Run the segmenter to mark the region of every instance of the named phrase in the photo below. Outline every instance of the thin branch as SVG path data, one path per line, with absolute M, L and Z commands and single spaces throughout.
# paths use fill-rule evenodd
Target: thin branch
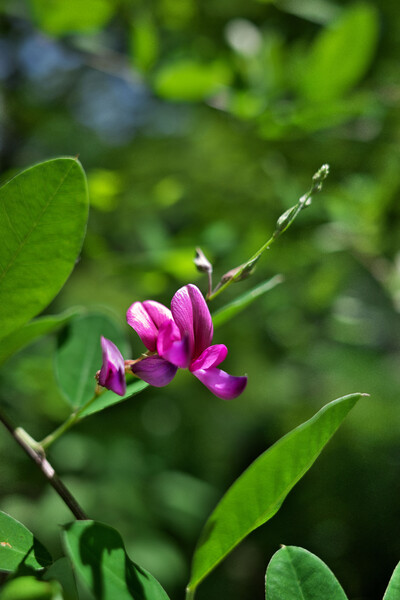
M 0 420 L 15 440 L 25 452 L 35 463 L 40 469 L 50 484 L 68 507 L 77 520 L 88 520 L 87 516 L 76 500 L 60 479 L 52 466 L 46 458 L 44 451 L 37 442 L 35 442 L 22 428 L 15 428 L 5 416 L 0 413 Z

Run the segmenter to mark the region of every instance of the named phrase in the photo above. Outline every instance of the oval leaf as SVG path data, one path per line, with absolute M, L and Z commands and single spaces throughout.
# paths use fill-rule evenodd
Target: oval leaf
M 141 392 L 150 385 L 141 380 L 127 385 L 125 396 L 120 396 L 111 391 L 106 391 L 99 396 L 89 405 L 81 411 L 79 411 L 78 415 L 80 419 L 103 410 L 107 408 L 130 398 Z
M 384 596 L 383 600 L 399 600 L 400 596 L 400 562 L 396 567 L 389 582 L 389 584 Z
M 286 435 L 254 461 L 250 466 L 234 483 L 225 495 L 209 518 L 202 532 L 193 558 L 191 579 L 189 585 L 189 590 L 195 588 L 209 573 L 242 540 L 252 531 L 266 522 L 277 512 L 289 492 L 313 464 L 325 445 L 333 435 L 349 412 L 360 398 L 362 394 L 352 394 L 329 403 L 310 419 Z
M 21 566 L 30 567 L 37 570 L 48 566 L 52 563 L 52 559 L 49 553 L 44 547 L 24 525 L 7 514 L 0 511 L 0 571 L 13 572 Z
M 94 397 L 96 383 L 95 374 L 101 368 L 102 360 L 102 352 L 100 339 L 102 335 L 114 342 L 123 354 L 127 353 L 125 337 L 116 323 L 105 314 L 89 314 L 75 318 L 61 335 L 55 361 L 56 378 L 63 393 L 69 403 L 74 409 L 82 407 Z
M 66 526 L 63 537 L 65 549 L 77 572 L 95 596 L 104 600 L 168 600 L 168 596 L 156 579 L 146 571 L 131 561 L 127 554 L 120 534 L 109 526 L 93 521 L 77 521 Z
M 32 576 L 24 576 L 12 580 L 5 585 L 0 594 L 0 600 L 63 600 L 60 585 L 56 581 L 51 582 L 39 581 Z
M 39 164 L 19 174 L 0 189 L 0 338 L 4 337 L 20 327 L 44 309 L 55 297 L 72 271 L 83 242 L 88 212 L 88 199 L 85 175 L 78 161 L 70 158 L 61 158 Z
M 270 562 L 266 574 L 266 600 L 320 600 L 324 599 L 335 600 L 347 600 L 347 596 L 332 572 L 323 561 L 313 554 L 302 548 L 293 546 L 283 547 L 275 553 Z
M 301 91 L 306 98 L 319 101 L 329 100 L 339 97 L 353 87 L 364 75 L 371 63 L 376 47 L 378 36 L 378 21 L 376 9 L 373 5 L 360 3 L 349 7 L 332 25 L 322 31 L 316 40 L 306 61 L 302 66 L 300 79 Z
M 69 0 L 68 3 L 60 2 L 50 2 L 47 0 L 31 0 L 35 19 L 40 27 L 52 35 L 63 35 L 71 33 L 86 32 L 93 32 L 102 28 L 109 20 L 112 16 L 115 10 L 115 4 L 106 0 L 86 0 L 83 2 L 80 0 Z
M 0 341 L 0 366 L 9 358 L 14 354 L 36 340 L 40 337 L 56 331 L 60 329 L 79 313 L 77 309 L 72 309 L 59 315 L 46 316 L 35 319 L 24 325 L 1 340 Z

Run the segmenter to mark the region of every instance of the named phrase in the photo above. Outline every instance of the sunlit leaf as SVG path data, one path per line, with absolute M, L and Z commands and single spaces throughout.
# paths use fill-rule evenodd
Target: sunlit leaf
M 400 562 L 396 567 L 389 582 L 389 584 L 386 590 L 383 600 L 399 600 L 400 596 Z
M 250 466 L 234 483 L 221 500 L 209 518 L 202 532 L 193 558 L 192 571 L 189 588 L 194 589 L 226 556 L 242 540 L 252 531 L 266 522 L 277 512 L 289 492 L 313 464 L 326 444 L 338 428 L 348 413 L 360 398 L 362 394 L 353 394 L 334 401 L 325 406 L 308 421 L 298 427 L 282 438 L 253 462 Z
M 81 407 L 89 401 L 94 395 L 96 383 L 95 374 L 101 368 L 102 360 L 102 352 L 100 339 L 102 335 L 112 341 L 120 350 L 124 357 L 127 353 L 125 337 L 118 326 L 111 318 L 104 314 L 88 314 L 74 319 L 61 334 L 56 355 L 55 367 L 57 380 L 61 390 L 69 403 L 74 409 Z
M 147 71 L 155 62 L 158 56 L 159 48 L 159 43 L 157 29 L 150 14 L 143 14 L 135 18 L 132 25 L 130 45 L 133 64 L 141 71 Z
M 90 589 L 96 598 L 103 600 L 168 600 L 168 596 L 154 577 L 130 560 L 127 554 L 120 534 L 109 526 L 93 521 L 77 521 L 65 527 L 63 538 L 66 551 L 79 575 Z
M 34 16 L 39 26 L 47 32 L 54 35 L 60 35 L 77 32 L 93 32 L 100 29 L 106 24 L 113 14 L 115 10 L 115 4 L 106 0 L 86 0 L 83 2 L 80 0 L 68 0 L 68 2 L 64 2 L 57 0 L 30 0 L 32 5 Z
M 106 391 L 99 396 L 86 408 L 79 413 L 79 418 L 85 417 L 128 399 L 141 392 L 149 386 L 146 382 L 139 380 L 127 385 L 125 396 L 120 396 L 111 391 Z
M 5 513 L 0 511 L 0 571 L 12 572 L 23 566 L 29 567 L 38 570 L 50 565 L 52 561 L 50 554 L 26 527 L 21 523 Z
M 24 325 L 19 329 L 11 333 L 0 341 L 0 366 L 12 355 L 36 340 L 40 337 L 56 331 L 65 325 L 79 313 L 79 309 L 73 309 L 59 315 L 54 315 L 37 318 Z
M 225 323 L 243 310 L 259 297 L 272 289 L 277 285 L 282 282 L 282 277 L 278 275 L 267 281 L 264 282 L 244 293 L 228 304 L 214 312 L 212 315 L 214 327 L 217 327 Z
M 168 64 L 158 71 L 155 77 L 154 86 L 157 93 L 164 98 L 171 100 L 196 101 L 202 100 L 212 95 L 222 87 L 228 85 L 231 79 L 231 73 L 227 65 L 219 61 L 208 64 L 199 62 L 192 60 L 184 60 Z
M 266 574 L 266 600 L 322 600 L 347 600 L 346 595 L 333 573 L 321 559 L 303 548 L 292 546 L 284 546 L 273 556 L 268 566 Z
M 375 52 L 378 35 L 378 20 L 376 8 L 371 4 L 358 3 L 352 5 L 343 12 L 339 19 L 320 33 L 316 39 L 305 62 L 301 67 L 299 78 L 300 91 L 306 98 L 321 101 L 339 97 L 359 82 L 369 67 Z
M 19 174 L 0 189 L 0 339 L 17 329 L 43 310 L 53 299 L 64 284 L 72 270 L 81 248 L 85 232 L 88 210 L 88 200 L 85 175 L 78 161 L 70 158 L 60 158 L 39 164 Z
M 23 576 L 12 580 L 3 587 L 0 593 L 0 600 L 64 600 L 61 591 L 61 587 L 59 583 L 55 581 L 51 582 L 39 581 L 32 576 Z

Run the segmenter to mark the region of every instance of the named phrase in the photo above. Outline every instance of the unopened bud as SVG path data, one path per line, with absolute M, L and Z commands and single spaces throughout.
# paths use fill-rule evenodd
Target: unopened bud
M 297 206 L 293 206 L 283 213 L 277 220 L 275 234 L 282 233 L 290 224 L 295 216 L 297 210 Z
M 198 271 L 202 272 L 211 273 L 213 269 L 212 265 L 208 260 L 200 248 L 196 248 L 196 255 L 194 259 L 194 263 Z

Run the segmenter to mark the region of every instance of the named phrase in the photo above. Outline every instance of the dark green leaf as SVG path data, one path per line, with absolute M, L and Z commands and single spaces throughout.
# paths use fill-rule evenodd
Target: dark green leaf
M 5 513 L 0 511 L 0 571 L 12 572 L 23 566 L 30 567 L 34 569 L 41 569 L 51 564 L 52 560 L 50 555 L 42 545 L 24 525 Z
M 46 572 L 43 578 L 47 581 L 56 580 L 61 584 L 63 592 L 63 600 L 79 600 L 74 576 L 69 558 L 63 557 L 54 562 Z
M 59 315 L 41 317 L 33 320 L 7 336 L 0 341 L 0 366 L 11 356 L 18 351 L 27 346 L 38 338 L 58 330 L 66 324 L 79 313 L 78 309 L 73 309 Z
M 127 385 L 126 394 L 122 397 L 111 391 L 107 391 L 99 396 L 86 408 L 79 413 L 79 418 L 83 418 L 100 411 L 113 405 L 119 403 L 132 397 L 149 387 L 150 385 L 140 380 Z
M 384 596 L 383 600 L 399 600 L 400 596 L 400 562 L 396 567 L 389 582 L 389 584 Z
M 250 290 L 244 293 L 228 304 L 214 312 L 212 316 L 214 326 L 217 327 L 225 323 L 235 316 L 249 305 L 260 296 L 269 291 L 277 285 L 282 282 L 282 277 L 278 275 L 267 281 L 262 283 Z
M 95 374 L 101 368 L 102 360 L 101 344 L 100 339 L 102 335 L 117 345 L 124 357 L 127 353 L 125 337 L 116 323 L 105 314 L 89 314 L 73 319 L 61 336 L 55 364 L 57 380 L 64 395 L 69 403 L 75 409 L 83 406 L 94 397 L 96 383 Z
M 316 39 L 309 55 L 301 68 L 300 79 L 301 91 L 307 99 L 325 101 L 339 97 L 353 87 L 364 75 L 370 65 L 376 48 L 378 33 L 378 20 L 376 10 L 372 4 L 359 3 L 353 5 L 346 9 L 337 21 L 322 31 Z
M 325 445 L 333 435 L 351 409 L 360 398 L 362 394 L 352 394 L 329 403 L 308 421 L 298 427 L 282 438 L 253 462 L 250 466 L 234 483 L 225 495 L 209 518 L 202 532 L 193 558 L 192 571 L 189 588 L 194 589 L 218 563 L 222 561 L 231 550 L 252 531 L 266 522 L 277 512 L 289 492 L 313 464 Z
M 78 161 L 70 158 L 61 158 L 39 164 L 19 174 L 0 189 L 0 339 L 10 334 L 43 310 L 53 299 L 64 284 L 72 270 L 81 248 L 85 232 L 88 210 L 88 200 L 85 175 Z
M 168 596 L 153 576 L 130 560 L 126 552 L 123 542 L 119 533 L 110 527 L 94 521 L 77 521 L 65 527 L 63 539 L 66 550 L 78 574 L 84 581 L 97 599 L 106 600 L 168 600 Z
M 266 574 L 266 600 L 347 600 L 346 595 L 333 573 L 322 560 L 313 554 L 302 548 L 293 546 L 285 546 L 275 553 L 270 562 Z

